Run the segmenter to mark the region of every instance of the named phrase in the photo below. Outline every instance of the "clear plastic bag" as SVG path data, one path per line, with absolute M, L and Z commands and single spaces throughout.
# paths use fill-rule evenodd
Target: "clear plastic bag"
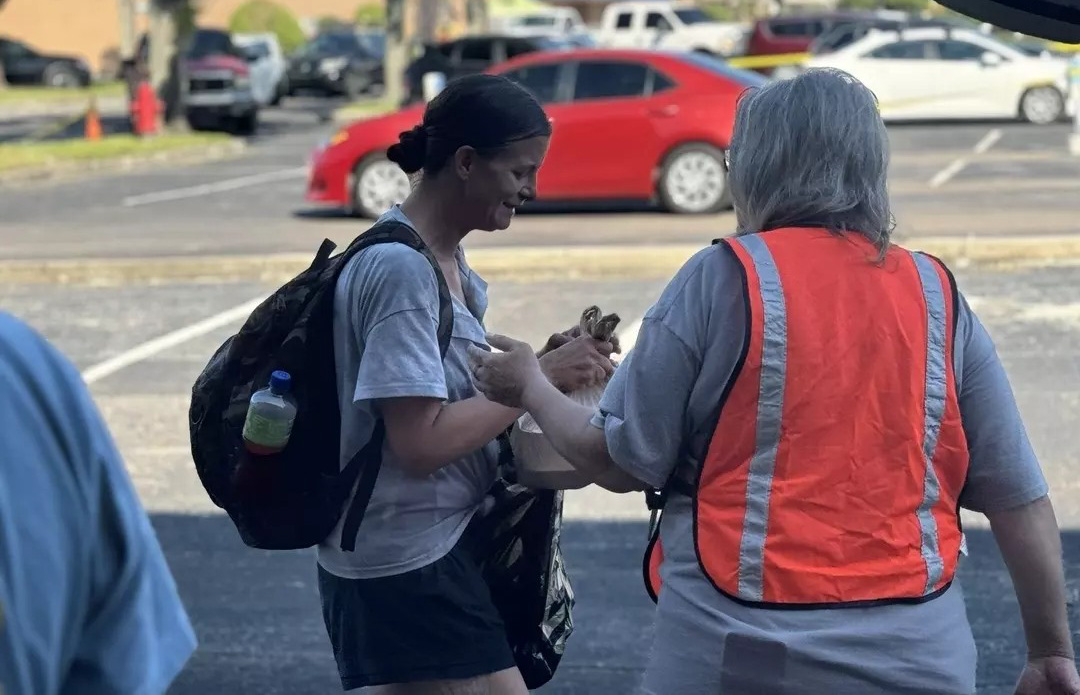
M 516 422 L 511 431 L 510 439 L 517 465 L 518 482 L 530 488 L 562 490 L 577 489 L 587 486 L 590 482 L 589 478 L 577 470 L 556 451 L 531 415 L 527 412 Z M 619 321 L 618 314 L 603 316 L 598 307 L 593 306 L 583 312 L 580 324 L 582 332 L 596 339 L 606 341 L 610 340 Z M 593 408 L 598 404 L 606 387 L 606 383 L 567 393 L 568 397 L 576 402 Z

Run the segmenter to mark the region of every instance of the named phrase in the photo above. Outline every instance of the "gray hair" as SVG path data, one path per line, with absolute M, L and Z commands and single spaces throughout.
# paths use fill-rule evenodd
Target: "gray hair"
M 738 102 L 729 154 L 729 184 L 735 208 L 739 233 L 752 233 L 784 227 L 824 227 L 836 233 L 856 232 L 866 236 L 884 255 L 893 227 L 886 179 L 889 163 L 889 142 L 873 93 L 847 73 L 833 69 L 811 69 L 792 79 L 777 81 L 746 92 Z

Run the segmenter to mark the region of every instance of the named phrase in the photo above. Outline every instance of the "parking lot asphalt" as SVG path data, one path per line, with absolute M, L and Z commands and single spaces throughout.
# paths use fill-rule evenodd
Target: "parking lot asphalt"
M 304 695 L 339 691 L 334 665 L 321 622 L 311 553 L 268 553 L 245 548 L 199 486 L 188 452 L 186 412 L 192 381 L 218 344 L 237 326 L 236 320 L 160 351 L 153 351 L 90 384 L 95 398 L 110 425 L 163 544 L 200 638 L 200 650 L 171 692 L 175 695 L 245 693 Z M 1080 415 L 1080 365 L 1074 348 L 1080 333 L 1080 266 L 1018 271 L 959 270 L 961 287 L 986 323 L 1002 355 L 1048 479 L 1064 531 L 1074 630 L 1080 629 L 1077 595 L 1080 584 L 1080 481 L 1074 425 Z M 577 597 L 576 630 L 556 679 L 540 691 L 550 695 L 631 693 L 640 676 L 650 643 L 651 605 L 642 589 L 639 569 L 645 534 L 645 510 L 641 497 L 584 490 L 568 495 L 564 544 Z M 86 372 L 153 340 L 204 321 L 271 289 L 267 284 L 203 284 L 111 287 L 1 286 L 2 307 L 36 325 Z M 581 281 L 539 284 L 492 282 L 489 328 L 538 344 L 548 333 L 571 324 L 584 306 L 595 303 L 622 316 L 627 330 L 659 295 L 663 281 Z M 1018 674 L 1024 653 L 1021 628 L 1008 577 L 980 516 L 965 515 L 973 555 L 965 561 L 961 577 L 980 651 L 980 694 L 1005 695 Z
M 236 159 L 193 165 L 149 169 L 128 174 L 23 187 L 0 187 L 0 258 L 125 257 L 213 254 L 265 254 L 279 252 L 313 252 L 325 236 L 344 243 L 364 228 L 365 221 L 346 217 L 338 211 L 312 207 L 303 201 L 307 167 L 312 150 L 333 131 L 307 113 L 290 117 L 300 122 L 271 125 L 252 142 L 248 152 Z M 901 235 L 950 235 L 1059 234 L 1076 232 L 1080 212 L 1080 159 L 1064 155 L 1068 126 L 1061 124 L 1043 128 L 1011 123 L 987 124 L 900 124 L 889 128 L 893 149 L 891 184 L 898 231 Z M 510 232 L 470 237 L 469 246 L 557 246 L 583 244 L 705 243 L 734 229 L 733 214 L 679 216 L 609 204 L 571 207 L 545 205 L 521 214 Z M 989 137 L 994 143 L 984 152 L 975 151 Z

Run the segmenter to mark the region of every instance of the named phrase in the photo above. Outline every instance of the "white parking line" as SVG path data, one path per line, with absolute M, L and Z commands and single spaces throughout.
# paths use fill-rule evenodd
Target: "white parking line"
M 993 129 L 986 134 L 974 147 L 974 152 L 977 154 L 983 154 L 1001 139 L 1002 135 L 1002 131 L 999 129 Z
M 150 358 L 160 353 L 215 330 L 246 318 L 259 304 L 265 300 L 264 296 L 249 301 L 210 317 L 136 346 L 100 363 L 93 365 L 82 372 L 82 377 L 87 384 L 92 384 L 125 368 Z
M 126 197 L 123 201 L 124 207 L 132 207 L 204 196 L 222 192 L 240 189 L 261 184 L 300 178 L 307 175 L 308 168 L 303 166 L 224 180 L 213 183 L 174 189 Z
M 935 188 L 939 187 L 948 181 L 965 168 L 969 162 L 968 158 L 963 157 L 955 160 L 938 172 L 930 179 L 929 184 L 931 188 Z
M 970 157 L 960 157 L 936 173 L 929 181 L 929 187 L 937 188 L 945 184 L 963 170 L 970 162 Z M 1003 132 L 999 129 L 992 129 L 973 147 L 973 154 L 980 155 L 986 152 L 1001 139 Z
M 228 325 L 246 318 L 266 297 L 261 296 L 202 320 L 136 346 L 100 363 L 91 366 L 82 372 L 83 379 L 89 385 L 172 348 Z M 639 319 L 625 325 L 624 329 L 617 332 L 623 357 L 633 348 L 643 321 Z

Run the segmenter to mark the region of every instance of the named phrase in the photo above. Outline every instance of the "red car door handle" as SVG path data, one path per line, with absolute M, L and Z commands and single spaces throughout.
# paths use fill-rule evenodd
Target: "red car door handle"
M 650 110 L 650 115 L 658 117 L 671 117 L 676 116 L 679 112 L 679 107 L 676 105 L 664 105 L 666 106 L 657 107 Z

